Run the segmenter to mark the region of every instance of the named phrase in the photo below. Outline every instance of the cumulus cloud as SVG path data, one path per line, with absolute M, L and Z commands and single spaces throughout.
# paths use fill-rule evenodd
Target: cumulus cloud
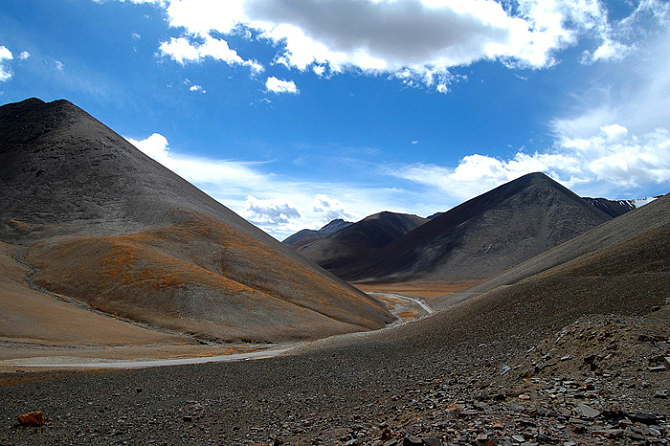
M 253 72 L 257 73 L 263 71 L 264 67 L 259 63 L 253 60 L 245 60 L 240 57 L 236 51 L 230 48 L 225 40 L 205 35 L 203 43 L 195 43 L 191 40 L 184 37 L 172 38 L 168 41 L 161 43 L 159 50 L 162 55 L 169 57 L 183 65 L 190 61 L 196 63 L 202 61 L 208 57 L 217 60 L 222 61 L 230 65 L 240 65 L 249 67 Z
M 168 141 L 164 136 L 157 133 L 155 133 L 143 140 L 137 140 L 128 138 L 128 141 L 145 154 L 159 162 L 165 164 L 165 163 L 170 164 L 171 160 L 169 152 Z
M 24 61 L 26 60 L 30 57 L 30 53 L 27 51 L 23 51 L 18 55 L 19 60 Z
M 299 94 L 299 91 L 294 81 L 281 80 L 275 77 L 269 77 L 266 82 L 266 88 L 268 92 L 278 93 L 276 94 L 282 93 Z
M 455 168 L 434 165 L 414 164 L 391 171 L 394 176 L 432 187 L 437 187 L 458 200 L 469 199 L 494 187 L 531 172 L 542 171 L 576 191 L 585 195 L 598 191 L 622 192 L 646 183 L 662 184 L 670 181 L 670 134 L 666 128 L 659 128 L 649 133 L 638 136 L 630 133 L 627 128 L 617 124 L 601 127 L 598 132 L 587 137 L 561 138 L 549 152 L 528 154 L 520 151 L 508 160 L 477 154 L 464 157 Z
M 260 171 L 260 163 L 215 159 L 185 155 L 172 150 L 167 139 L 157 132 L 144 139 L 126 139 L 140 150 L 198 187 L 262 229 L 280 239 L 306 228 L 317 229 L 335 218 L 356 219 L 358 214 L 330 194 L 346 196 L 349 204 L 371 213 L 389 209 L 392 203 L 397 203 L 398 191 L 378 189 L 363 190 L 343 184 L 313 183 L 307 185 Z M 329 191 L 329 195 L 317 193 L 313 191 Z
M 9 67 L 8 61 L 12 60 L 13 58 L 11 51 L 4 46 L 0 46 L 0 82 L 7 81 L 12 77 L 12 73 Z
M 189 87 L 189 90 L 193 92 L 204 93 L 202 94 L 206 93 L 206 91 L 202 86 L 196 84 Z
M 182 36 L 161 43 L 160 52 L 180 63 L 199 62 L 208 57 L 234 64 L 247 65 L 258 73 L 263 68 L 258 62 L 242 59 L 223 37 L 234 34 L 251 38 L 260 37 L 278 49 L 274 61 L 299 70 L 311 69 L 319 75 L 353 69 L 369 73 L 402 73 L 441 92 L 447 92 L 451 79 L 448 69 L 482 60 L 500 60 L 512 67 L 545 68 L 557 63 L 556 52 L 577 44 L 582 36 L 598 46 L 584 53 L 584 60 L 590 62 L 621 58 L 627 47 L 617 39 L 600 0 L 518 0 L 512 8 L 508 3 L 488 0 L 274 0 L 270 2 L 262 0 L 155 0 L 155 4 L 165 9 L 170 26 L 182 30 Z
M 335 219 L 341 218 L 345 220 L 353 220 L 357 218 L 357 215 L 345 208 L 339 199 L 332 199 L 325 195 L 321 194 L 317 194 L 311 205 L 311 211 L 319 216 L 321 221 L 326 223 Z
M 285 226 L 298 220 L 302 217 L 297 207 L 289 201 L 281 198 L 263 199 L 258 199 L 250 195 L 246 200 L 246 204 L 241 213 L 247 220 L 260 227 L 273 226 L 271 227 Z

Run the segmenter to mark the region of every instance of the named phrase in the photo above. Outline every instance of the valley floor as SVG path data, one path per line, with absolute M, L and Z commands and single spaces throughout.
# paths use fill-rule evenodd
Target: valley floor
M 0 372 L 10 372 L 14 371 L 31 372 L 43 370 L 75 369 L 136 368 L 240 360 L 258 356 L 273 356 L 306 344 L 302 342 L 275 344 L 235 344 L 225 345 L 197 343 L 192 337 L 171 333 L 159 333 L 110 316 L 104 316 L 75 306 L 46 295 L 21 288 L 23 307 L 19 307 L 24 314 L 30 314 L 23 306 L 35 304 L 30 299 L 41 301 L 42 312 L 37 316 L 50 323 L 46 324 L 40 320 L 26 325 L 24 320 L 10 336 L 0 337 Z M 397 318 L 400 323 L 408 322 L 433 312 L 420 298 L 386 294 L 377 296 Z M 9 293 L 0 293 L 0 303 L 19 299 Z M 131 330 L 130 338 L 118 340 L 116 331 Z M 77 337 L 68 338 L 68 330 L 73 325 L 78 328 Z M 57 322 L 63 320 L 70 320 L 70 326 Z M 25 333 L 26 327 L 31 327 L 32 333 Z M 3 329 L 7 331 L 12 328 L 7 325 Z M 67 333 L 63 337 L 61 331 Z
M 670 306 L 659 307 L 650 312 L 617 315 L 595 314 L 565 321 L 564 327 L 549 326 L 521 316 L 493 331 L 480 320 L 469 316 L 466 306 L 453 311 L 379 332 L 331 338 L 282 356 L 261 360 L 111 372 L 0 373 L 0 444 L 125 444 L 374 445 L 427 444 L 490 445 L 576 445 L 629 444 L 668 445 L 668 388 L 670 380 L 670 365 L 663 362 L 670 352 Z M 17 426 L 17 415 L 39 409 L 47 415 L 47 425 L 38 428 Z M 461 321 L 457 328 L 444 330 L 454 321 Z

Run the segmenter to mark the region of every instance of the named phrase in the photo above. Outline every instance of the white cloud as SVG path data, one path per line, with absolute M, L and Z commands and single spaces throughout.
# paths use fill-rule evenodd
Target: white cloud
M 12 55 L 11 51 L 4 46 L 0 46 L 0 82 L 4 81 L 8 81 L 12 76 L 12 74 L 7 62 L 13 59 L 13 55 Z
M 344 184 L 320 183 L 305 184 L 260 171 L 260 163 L 214 159 L 185 155 L 171 150 L 167 138 L 155 132 L 148 138 L 141 140 L 127 138 L 134 146 L 221 202 L 280 240 L 304 228 L 318 229 L 334 218 L 357 219 L 359 215 L 377 212 L 399 206 L 397 197 L 406 195 L 398 191 L 379 188 L 365 189 Z M 337 198 L 330 198 L 334 196 L 346 198 L 346 206 Z
M 57 60 L 54 62 L 57 70 L 62 72 L 63 71 L 64 71 L 65 66 L 61 61 Z
M 169 57 L 183 65 L 189 62 L 198 63 L 209 57 L 215 60 L 222 61 L 230 65 L 240 65 L 249 67 L 254 73 L 258 73 L 264 70 L 264 67 L 258 62 L 251 60 L 245 60 L 240 57 L 236 51 L 230 48 L 225 40 L 206 35 L 204 38 L 204 43 L 196 43 L 190 39 L 183 37 L 175 38 L 171 38 L 170 41 L 161 43 L 159 50 L 162 55 Z
M 266 87 L 267 91 L 275 93 L 282 93 L 299 94 L 299 91 L 294 82 L 295 81 L 291 81 L 281 80 L 275 77 L 269 77 L 266 82 Z
M 143 140 L 138 140 L 127 138 L 128 141 L 141 151 L 158 162 L 170 164 L 171 161 L 169 152 L 168 141 L 164 136 L 157 133 L 155 133 Z
M 193 92 L 196 92 L 204 94 L 207 91 L 201 86 L 196 84 L 189 87 L 189 90 Z
M 170 150 L 167 138 L 155 132 L 149 137 L 143 140 L 126 139 L 131 143 L 146 154 L 191 182 L 199 186 L 208 185 L 218 185 L 222 188 L 230 188 L 231 193 L 238 196 L 243 193 L 246 197 L 248 192 L 243 192 L 267 185 L 271 177 L 262 174 L 252 169 L 253 163 L 225 160 L 214 160 L 175 153 Z
M 335 219 L 341 218 L 345 220 L 356 220 L 357 215 L 345 208 L 339 199 L 332 199 L 322 194 L 317 194 L 311 205 L 311 211 L 320 216 L 320 221 L 327 223 Z
M 281 198 L 264 199 L 264 200 L 249 196 L 247 198 L 245 206 L 240 214 L 252 223 L 260 227 L 270 226 L 275 227 L 279 226 L 284 227 L 301 219 L 301 215 L 297 207 L 289 201 Z
M 582 62 L 587 64 L 602 61 L 606 61 L 610 60 L 617 61 L 621 61 L 627 57 L 632 52 L 632 48 L 618 42 L 607 39 L 602 45 L 592 52 L 587 50 L 583 53 Z
M 180 63 L 199 62 L 208 56 L 232 64 L 249 65 L 256 73 L 264 69 L 260 63 L 242 59 L 221 36 L 236 34 L 248 37 L 259 36 L 278 50 L 274 61 L 301 70 L 311 69 L 320 77 L 328 69 L 332 74 L 352 68 L 367 73 L 409 73 L 415 81 L 423 83 L 445 93 L 451 80 L 448 69 L 482 60 L 501 60 L 512 67 L 545 68 L 557 63 L 556 53 L 568 47 L 577 45 L 581 37 L 587 37 L 598 46 L 584 53 L 584 60 L 591 62 L 621 58 L 627 47 L 616 39 L 605 9 L 599 0 L 518 0 L 513 7 L 506 1 L 499 3 L 491 0 L 274 0 L 270 2 L 262 0 L 155 0 L 156 4 L 165 9 L 170 26 L 181 30 L 183 36 L 161 43 L 160 52 Z
M 610 193 L 623 193 L 646 183 L 662 184 L 670 181 L 670 134 L 667 129 L 661 128 L 640 136 L 632 134 L 623 126 L 615 124 L 603 127 L 589 137 L 561 138 L 548 153 L 527 154 L 520 151 L 507 160 L 477 154 L 464 157 L 455 168 L 434 165 L 416 164 L 402 167 L 389 171 L 392 175 L 434 188 L 438 188 L 457 201 L 466 200 L 528 173 L 539 171 L 545 172 L 568 187 L 583 195 Z
M 30 53 L 27 51 L 23 51 L 18 55 L 19 60 L 24 61 L 26 60 L 30 57 Z

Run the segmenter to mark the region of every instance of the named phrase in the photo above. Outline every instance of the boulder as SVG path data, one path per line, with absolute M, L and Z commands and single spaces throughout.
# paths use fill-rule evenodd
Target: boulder
M 34 426 L 43 426 L 46 422 L 46 418 L 43 412 L 39 411 L 29 412 L 30 413 L 23 414 L 18 417 L 18 421 L 21 425 Z

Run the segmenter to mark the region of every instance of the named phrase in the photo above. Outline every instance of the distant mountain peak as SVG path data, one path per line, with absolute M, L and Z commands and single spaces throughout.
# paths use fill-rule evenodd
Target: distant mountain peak
M 542 172 L 534 172 L 518 178 L 471 199 L 438 216 L 385 246 L 378 251 L 352 265 L 333 270 L 334 273 L 349 280 L 385 280 L 400 281 L 427 278 L 434 280 L 474 280 L 494 275 L 608 220 L 609 216 L 584 200 Z
M 322 227 L 318 232 L 319 234 L 323 235 L 327 235 L 338 231 L 354 223 L 347 221 L 340 218 L 331 221 L 327 224 Z

